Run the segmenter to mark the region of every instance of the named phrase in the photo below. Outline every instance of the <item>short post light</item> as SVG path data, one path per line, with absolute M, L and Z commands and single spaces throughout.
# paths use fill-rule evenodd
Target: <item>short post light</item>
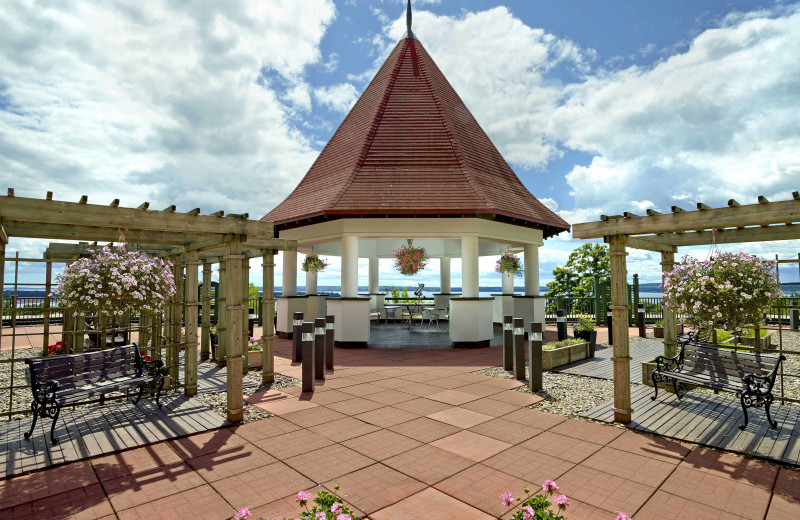
M 791 330 L 800 330 L 800 311 L 798 308 L 798 304 L 800 300 L 796 299 L 790 302 L 790 326 Z
M 557 327 L 558 341 L 562 341 L 567 339 L 567 325 L 566 321 L 565 310 L 560 309 L 556 311 L 557 319 Z
M 613 314 L 610 303 L 607 306 L 607 318 L 608 340 L 608 344 L 613 346 Z
M 514 377 L 518 380 L 525 380 L 525 356 L 524 343 L 525 339 L 524 322 L 523 318 L 514 318 L 513 323 L 514 347 L 513 351 L 514 359 Z
M 528 358 L 529 374 L 529 391 L 533 393 L 543 389 L 542 362 L 542 343 L 543 339 L 542 330 L 542 324 L 537 322 L 531 322 L 531 332 L 529 338 Z
M 301 326 L 302 339 L 301 343 L 302 355 L 302 392 L 314 392 L 314 323 L 310 322 L 303 322 Z
M 640 303 L 637 309 L 637 322 L 639 330 L 639 337 L 645 338 L 646 336 L 645 312 L 645 308 L 644 304 Z
M 325 380 L 325 360 L 326 362 L 325 349 L 326 326 L 325 318 L 316 318 L 314 322 L 315 331 L 314 362 L 315 379 L 320 380 Z
M 507 315 L 503 317 L 503 369 L 510 372 L 513 368 L 513 316 Z
M 334 334 L 335 316 L 331 315 L 326 315 L 325 320 L 325 325 L 326 329 L 325 334 L 325 369 L 333 371 L 334 369 L 334 362 L 333 358 L 334 352 Z
M 304 316 L 303 312 L 294 312 L 292 321 L 293 329 L 292 362 L 301 362 L 302 360 L 301 333 L 302 334 L 301 330 Z

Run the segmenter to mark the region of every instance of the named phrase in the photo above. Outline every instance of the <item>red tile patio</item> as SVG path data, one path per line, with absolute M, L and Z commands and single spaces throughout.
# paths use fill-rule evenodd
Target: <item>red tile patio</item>
M 553 477 L 570 500 L 567 518 L 614 518 L 622 510 L 637 519 L 695 518 L 800 519 L 800 471 L 596 423 L 562 417 L 526 408 L 537 399 L 514 390 L 519 383 L 472 374 L 477 370 L 498 364 L 499 348 L 475 350 L 336 350 L 336 369 L 311 397 L 295 387 L 251 396 L 247 400 L 277 415 L 269 419 L 186 437 L 23 475 L 0 481 L 0 518 L 81 518 L 230 519 L 237 508 L 246 507 L 265 518 L 294 517 L 299 510 L 294 498 L 297 491 L 341 486 L 341 494 L 354 508 L 375 520 L 508 518 L 512 511 L 501 504 L 500 495 L 507 490 L 519 495 L 524 487 L 538 488 L 541 480 Z M 298 368 L 287 361 L 288 341 L 278 340 L 276 366 L 281 373 L 297 374 Z

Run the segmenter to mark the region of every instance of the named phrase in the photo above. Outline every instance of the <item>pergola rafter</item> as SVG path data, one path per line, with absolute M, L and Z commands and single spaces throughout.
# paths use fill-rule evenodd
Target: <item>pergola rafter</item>
M 654 210 L 647 210 L 645 217 L 629 212 L 611 216 L 602 215 L 599 221 L 576 224 L 572 227 L 573 237 L 581 239 L 603 239 L 610 247 L 613 325 L 612 329 L 615 396 L 613 409 L 616 421 L 628 423 L 632 420 L 629 372 L 630 358 L 627 325 L 628 307 L 624 287 L 627 277 L 626 259 L 628 247 L 661 253 L 662 272 L 672 271 L 678 247 L 703 245 L 777 241 L 800 239 L 800 192 L 794 191 L 790 200 L 772 202 L 760 195 L 756 204 L 743 205 L 731 198 L 725 208 L 713 208 L 703 203 L 696 203 L 696 210 L 687 210 L 673 205 L 670 213 L 663 214 Z M 671 310 L 664 308 L 664 345 L 666 355 L 674 355 L 676 350 L 676 317 Z
M 226 218 L 222 211 L 202 216 L 198 208 L 180 214 L 174 204 L 159 211 L 150 210 L 146 201 L 137 208 L 120 207 L 118 198 L 107 205 L 89 204 L 87 195 L 82 196 L 78 203 L 53 200 L 53 192 L 47 192 L 46 199 L 16 197 L 12 188 L 0 199 L 0 275 L 5 261 L 5 245 L 10 237 L 86 241 L 82 243 L 50 243 L 42 261 L 47 262 L 48 292 L 50 285 L 50 270 L 53 261 L 71 261 L 87 254 L 100 243 L 125 244 L 129 250 L 143 251 L 172 261 L 178 293 L 162 312 L 140 317 L 140 340 L 145 348 L 148 338 L 153 338 L 152 349 L 159 350 L 167 345 L 167 356 L 171 358 L 171 376 L 178 378 L 178 347 L 186 348 L 184 390 L 187 395 L 193 395 L 197 390 L 198 307 L 203 306 L 202 356 L 206 359 L 208 352 L 208 305 L 211 264 L 220 263 L 220 286 L 224 288 L 219 326 L 220 336 L 219 350 L 225 357 L 220 364 L 227 364 L 228 419 L 234 422 L 243 419 L 242 372 L 246 369 L 247 319 L 245 315 L 247 307 L 249 260 L 256 257 L 263 258 L 264 304 L 273 302 L 274 255 L 278 250 L 297 251 L 296 241 L 275 238 L 273 222 L 249 220 L 247 214 L 229 214 Z M 274 306 L 265 304 L 262 340 L 263 345 L 262 381 L 266 383 L 273 381 Z M 197 287 L 199 282 L 198 269 L 203 265 L 203 301 L 198 301 L 197 291 L 187 291 L 184 302 L 182 286 Z M 82 349 L 84 328 L 81 317 L 75 317 L 75 343 Z M 185 339 L 181 340 L 180 329 L 182 322 L 186 327 Z M 192 310 L 184 315 L 184 307 Z M 164 335 L 160 334 L 163 319 Z M 105 344 L 105 329 L 101 341 Z

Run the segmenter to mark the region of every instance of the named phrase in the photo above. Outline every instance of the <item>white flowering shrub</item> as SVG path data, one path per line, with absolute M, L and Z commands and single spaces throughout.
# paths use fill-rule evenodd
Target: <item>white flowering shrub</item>
M 107 246 L 93 251 L 89 257 L 82 258 L 65 267 L 55 280 L 58 284 L 55 294 L 63 307 L 70 307 L 82 314 L 93 315 L 120 316 L 129 312 L 152 312 L 160 310 L 176 290 L 171 262 L 152 257 L 142 252 L 127 252 L 123 247 L 113 250 Z
M 700 327 L 721 327 L 739 332 L 744 326 L 760 323 L 763 315 L 773 299 L 781 295 L 777 279 L 775 261 L 762 260 L 755 256 L 741 253 L 716 253 L 710 260 L 700 261 L 686 255 L 672 272 L 665 272 L 663 289 L 664 305 L 686 318 L 690 324 Z

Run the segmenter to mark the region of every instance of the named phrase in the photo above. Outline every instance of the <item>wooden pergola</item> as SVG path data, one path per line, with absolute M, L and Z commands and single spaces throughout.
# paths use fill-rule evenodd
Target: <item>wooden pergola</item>
M 206 359 L 209 351 L 211 267 L 219 263 L 220 314 L 218 360 L 227 366 L 227 419 L 235 423 L 243 419 L 242 375 L 246 370 L 246 348 L 248 336 L 247 311 L 249 264 L 251 258 L 262 257 L 263 286 L 262 381 L 269 384 L 274 378 L 274 254 L 279 250 L 296 250 L 296 241 L 274 238 L 273 223 L 249 219 L 247 214 L 225 214 L 221 211 L 201 216 L 199 208 L 180 214 L 173 205 L 158 211 L 150 210 L 147 201 L 137 208 L 121 208 L 117 198 L 108 205 L 89 204 L 87 196 L 83 196 L 78 203 L 53 200 L 51 191 L 45 199 L 15 197 L 13 189 L 8 189 L 8 195 L 0 197 L 0 279 L 4 280 L 5 248 L 10 237 L 118 243 L 168 259 L 173 263 L 177 294 L 162 312 L 140 317 L 140 343 L 144 347 L 151 341 L 153 350 L 167 347 L 171 374 L 177 381 L 179 350 L 184 349 L 184 393 L 193 396 L 197 391 L 198 346 Z M 51 262 L 69 262 L 89 252 L 89 244 L 51 244 L 42 261 L 47 262 L 48 294 Z M 186 290 L 186 301 L 182 301 L 183 287 L 199 287 L 198 268 L 203 265 L 203 302 L 199 301 L 197 290 Z M 80 316 L 75 321 L 76 349 L 82 349 L 84 329 Z M 198 341 L 198 308 L 203 305 L 202 346 Z M 181 340 L 181 323 L 185 323 L 185 338 Z
M 671 213 L 663 214 L 651 209 L 643 217 L 629 212 L 612 216 L 602 215 L 600 221 L 576 224 L 572 227 L 574 239 L 603 239 L 609 246 L 611 269 L 611 282 L 614 379 L 614 421 L 628 423 L 632 420 L 627 300 L 626 296 L 627 270 L 626 265 L 627 247 L 661 253 L 662 272 L 672 271 L 678 247 L 687 246 L 792 240 L 800 238 L 800 192 L 793 192 L 793 200 L 771 202 L 759 195 L 757 204 L 743 205 L 732 199 L 722 208 L 713 208 L 698 202 L 695 210 L 686 210 L 672 205 Z M 664 308 L 664 346 L 666 355 L 676 354 L 676 317 L 672 311 Z

